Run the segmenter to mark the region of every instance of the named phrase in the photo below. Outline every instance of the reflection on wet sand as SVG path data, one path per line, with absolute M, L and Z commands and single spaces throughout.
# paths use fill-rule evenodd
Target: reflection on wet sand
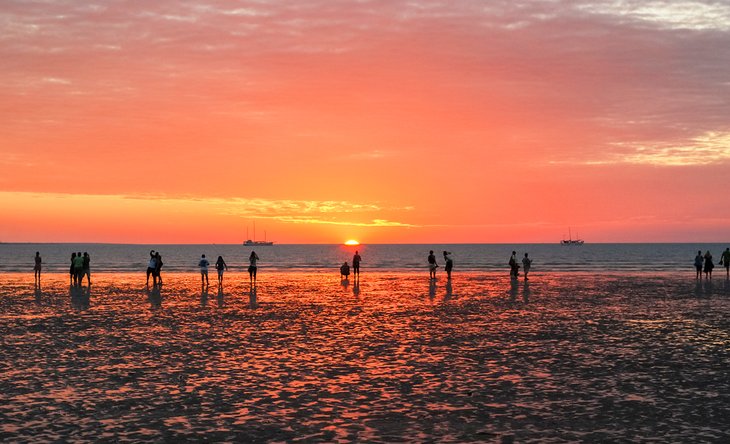
M 255 309 L 258 307 L 257 298 L 257 290 L 256 286 L 252 286 L 249 291 L 249 306 L 251 309 Z
M 85 287 L 73 285 L 69 287 L 69 293 L 71 305 L 74 309 L 79 310 L 86 310 L 90 308 L 90 286 Z
M 222 309 L 225 305 L 225 298 L 223 290 L 223 286 L 221 283 L 218 287 L 217 299 L 218 307 Z
M 226 281 L 225 310 L 201 310 L 198 276 L 170 274 L 166 280 L 164 309 L 159 287 L 148 289 L 149 309 L 137 275 L 95 275 L 93 308 L 87 288 L 70 290 L 65 275 L 44 275 L 43 305 L 22 275 L 0 276 L 0 334 L 4 344 L 0 370 L 0 438 L 4 441 L 295 441 L 358 441 L 511 442 L 542 441 L 622 442 L 639 440 L 669 442 L 727 442 L 730 436 L 726 421 L 730 382 L 726 376 L 730 358 L 730 299 L 724 282 L 698 286 L 684 277 L 644 275 L 543 275 L 515 285 L 502 274 L 459 273 L 455 289 L 438 289 L 433 281 L 433 298 L 425 298 L 423 274 L 369 273 L 358 298 L 343 297 L 338 278 L 315 273 L 288 273 L 261 275 L 258 290 L 233 274 Z M 257 291 L 265 302 L 258 304 Z
M 162 302 L 161 285 L 156 284 L 150 289 L 148 286 L 147 289 L 148 301 L 153 309 L 157 308 L 161 308 Z

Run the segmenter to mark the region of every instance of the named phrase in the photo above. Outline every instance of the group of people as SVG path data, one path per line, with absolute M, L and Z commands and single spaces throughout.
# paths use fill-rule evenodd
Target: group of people
M 360 263 L 362 259 L 358 251 L 355 251 L 352 261 L 352 271 L 354 279 L 359 279 L 360 275 Z M 350 267 L 346 260 L 340 268 L 341 279 L 345 280 L 349 278 L 350 272 Z
M 149 285 L 149 279 L 151 275 L 153 278 L 153 286 L 162 285 L 161 270 L 163 265 L 162 258 L 159 252 L 151 249 L 150 254 L 150 259 L 148 263 L 148 267 L 146 272 L 147 280 L 146 285 Z
M 77 253 L 72 253 L 71 258 L 71 263 L 69 272 L 70 276 L 70 285 L 77 286 L 82 286 L 83 278 L 86 277 L 88 285 L 91 285 L 90 276 L 90 255 L 86 252 L 83 253 L 79 252 Z M 38 272 L 38 276 L 40 276 L 40 257 L 38 251 L 36 254 L 36 266 L 39 268 Z
M 428 255 L 427 260 L 429 271 L 429 276 L 431 280 L 436 280 L 436 271 L 439 266 L 437 262 L 436 257 L 433 250 L 430 250 Z M 453 260 L 451 256 L 452 253 L 447 251 L 443 251 L 443 256 L 445 263 L 445 270 L 447 273 L 447 279 L 450 280 L 453 267 Z
M 255 251 L 252 251 L 249 257 L 249 265 L 248 270 L 250 278 L 250 284 L 255 286 L 257 274 L 257 263 L 259 258 Z M 208 271 L 210 264 L 205 255 L 203 253 L 198 263 L 201 275 L 201 281 L 202 285 L 208 286 L 209 282 Z M 224 272 L 228 270 L 228 266 L 222 256 L 218 256 L 215 265 L 218 277 L 218 285 L 222 287 Z
M 700 249 L 695 258 L 694 263 L 696 270 L 696 279 L 701 279 L 704 271 L 706 279 L 711 279 L 714 266 L 713 257 L 709 250 L 703 255 Z M 726 277 L 730 280 L 730 246 L 721 255 L 719 265 L 726 267 Z
M 512 279 L 518 279 L 520 266 L 517 259 L 517 255 L 516 251 L 512 251 L 512 253 L 508 263 L 510 267 L 510 275 Z M 522 259 L 522 265 L 524 273 L 524 279 L 529 281 L 528 274 L 531 267 L 532 261 L 529 257 L 529 253 L 525 253 Z
M 90 257 L 88 253 L 74 252 L 71 256 L 70 273 L 70 284 L 74 286 L 81 286 L 85 276 L 90 286 Z M 704 255 L 698 250 L 694 263 L 696 270 L 696 279 L 701 279 L 704 271 L 706 279 L 711 279 L 714 266 L 713 257 L 709 250 Z M 158 251 L 151 250 L 147 270 L 147 286 L 151 277 L 152 275 L 154 287 L 162 283 L 161 269 L 163 265 L 162 257 Z M 346 260 L 340 267 L 341 279 L 347 280 L 351 272 L 355 278 L 359 280 L 361 257 L 357 250 L 352 259 L 352 268 Z M 249 266 L 250 284 L 255 285 L 257 274 L 257 264 L 259 257 L 253 250 L 249 257 Z M 201 282 L 205 285 L 209 285 L 208 270 L 210 264 L 203 253 L 198 263 L 201 275 Z M 520 266 L 516 251 L 512 251 L 508 264 L 510 268 L 510 278 L 518 279 Z M 438 265 L 434 251 L 430 250 L 427 259 L 430 280 L 435 280 Z M 229 269 L 222 256 L 218 256 L 215 266 L 218 276 L 218 284 L 222 285 L 224 272 Z M 724 266 L 726 270 L 726 275 L 730 280 L 730 246 L 721 254 L 719 265 Z M 443 255 L 447 277 L 450 281 L 454 263 L 451 252 L 443 251 Z M 37 284 L 39 284 L 42 270 L 42 259 L 39 251 L 35 255 L 34 275 Z M 524 273 L 524 279 L 528 281 L 528 274 L 531 268 L 532 260 L 526 252 L 521 262 Z

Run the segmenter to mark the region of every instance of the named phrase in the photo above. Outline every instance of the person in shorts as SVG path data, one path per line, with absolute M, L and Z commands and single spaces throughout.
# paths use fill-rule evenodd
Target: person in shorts
M 209 285 L 208 273 L 209 262 L 206 258 L 205 254 L 202 254 L 201 258 L 199 261 L 198 265 L 200 269 L 201 277 L 201 283 L 207 285 Z
M 223 277 L 224 271 L 227 271 L 227 265 L 222 257 L 223 256 L 218 256 L 218 258 L 215 264 L 215 267 L 217 271 L 218 277 L 218 282 L 219 286 L 222 286 L 223 282 Z

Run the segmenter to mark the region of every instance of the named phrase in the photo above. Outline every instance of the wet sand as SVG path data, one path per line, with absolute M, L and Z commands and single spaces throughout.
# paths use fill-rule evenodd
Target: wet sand
M 637 275 L 535 274 L 529 282 L 514 282 L 502 274 L 456 274 L 450 286 L 443 276 L 432 286 L 426 275 L 413 273 L 363 273 L 360 285 L 342 285 L 335 273 L 262 273 L 255 293 L 249 290 L 247 274 L 229 273 L 220 292 L 211 273 L 211 286 L 205 291 L 196 274 L 167 274 L 161 290 L 145 289 L 143 275 L 97 274 L 91 288 L 70 289 L 66 275 L 44 275 L 41 289 L 34 289 L 32 274 L 0 274 L 0 439 L 4 441 L 292 441 L 445 442 L 496 441 L 730 441 L 730 284 L 723 275 L 697 284 L 692 275 Z

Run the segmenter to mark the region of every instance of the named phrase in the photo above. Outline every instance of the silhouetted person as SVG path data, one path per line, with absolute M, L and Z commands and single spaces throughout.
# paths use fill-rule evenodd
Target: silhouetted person
M 430 249 L 429 254 L 427 260 L 429 268 L 429 273 L 430 279 L 436 279 L 436 270 L 438 266 L 436 262 L 436 258 L 432 249 L 431 251 Z
M 209 285 L 208 272 L 209 262 L 206 258 L 205 254 L 202 254 L 201 258 L 199 261 L 198 265 L 200 269 L 201 277 L 201 283 L 204 283 L 205 285 Z
M 69 273 L 70 279 L 70 285 L 75 285 L 76 283 L 75 268 L 74 264 L 75 264 L 76 253 L 74 251 L 71 256 L 71 261 Z
M 74 270 L 76 282 L 79 287 L 82 283 L 83 276 L 84 270 L 84 258 L 81 252 L 77 252 L 77 254 L 74 260 Z
M 701 279 L 702 275 L 703 267 L 704 260 L 701 251 L 698 251 L 694 261 L 694 263 L 696 270 L 696 279 Z
M 352 262 L 352 266 L 353 276 L 359 278 L 360 272 L 360 268 L 361 256 L 360 256 L 358 251 L 356 251 L 353 257 Z
M 522 261 L 525 279 L 526 280 L 528 280 L 528 274 L 530 270 L 532 262 L 532 260 L 528 257 L 528 253 L 525 253 L 523 258 Z
M 510 267 L 510 276 L 513 278 L 517 278 L 519 274 L 519 266 L 517 262 L 516 255 L 516 251 L 513 251 L 508 263 Z
M 724 265 L 726 269 L 726 278 L 730 280 L 730 247 L 729 247 L 722 253 L 720 261 L 720 265 Z
M 82 284 L 83 278 L 85 276 L 86 276 L 88 285 L 92 284 L 91 283 L 90 278 L 90 257 L 88 253 L 84 251 L 83 256 L 83 268 L 82 277 L 80 280 Z
M 218 280 L 219 286 L 222 286 L 223 280 L 224 271 L 227 271 L 227 265 L 222 257 L 223 256 L 218 256 L 218 258 L 215 264 L 218 276 Z
M 712 275 L 712 271 L 714 267 L 713 259 L 711 254 L 708 249 L 704 256 L 704 270 L 706 278 L 707 279 L 711 279 Z
M 453 260 L 451 256 L 452 253 L 451 253 L 447 251 L 443 251 L 443 255 L 445 262 L 445 270 L 447 273 L 447 279 L 450 280 L 451 278 L 451 273 L 453 269 Z
M 347 262 L 344 262 L 342 266 L 340 268 L 341 279 L 343 280 L 347 280 L 349 276 L 350 272 L 350 268 Z
M 156 278 L 158 283 L 158 284 L 162 284 L 161 271 L 163 264 L 162 258 L 160 253 L 157 251 L 154 256 L 155 262 L 155 269 L 153 273 L 153 279 Z
M 258 255 L 253 250 L 249 256 L 249 260 L 250 264 L 248 268 L 248 270 L 250 277 L 250 282 L 252 285 L 255 284 L 257 275 L 257 262 L 259 259 Z
M 155 272 L 156 268 L 156 262 L 155 251 L 151 249 L 150 253 L 150 257 L 147 268 L 146 273 L 147 278 L 146 283 L 147 287 L 149 284 L 149 280 L 150 276 L 153 276 L 153 285 L 156 285 L 157 281 L 156 280 Z
M 38 284 L 40 282 L 42 266 L 42 259 L 39 252 L 36 252 L 34 260 L 35 261 L 34 270 L 34 274 L 35 280 Z

